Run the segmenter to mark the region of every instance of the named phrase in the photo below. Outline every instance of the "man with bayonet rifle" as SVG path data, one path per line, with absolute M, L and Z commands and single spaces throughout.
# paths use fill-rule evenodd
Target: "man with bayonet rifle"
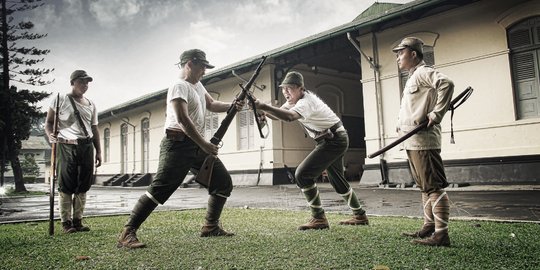
M 180 185 L 190 170 L 200 171 L 203 163 L 207 156 L 215 157 L 211 166 L 211 179 L 212 185 L 207 186 L 209 197 L 205 222 L 200 232 L 200 237 L 233 236 L 233 233 L 225 231 L 221 226 L 219 220 L 224 206 L 233 189 L 231 176 L 221 161 L 217 158 L 218 150 L 218 145 L 211 142 L 204 135 L 205 114 L 207 110 L 214 112 L 226 112 L 232 107 L 238 110 L 244 106 L 244 101 L 236 99 L 232 104 L 214 100 L 200 81 L 207 69 L 214 68 L 207 60 L 204 52 L 198 49 L 193 49 L 182 52 L 179 64 L 182 71 L 180 79 L 168 89 L 166 101 L 166 115 L 164 137 L 161 142 L 160 149 L 159 163 L 156 175 L 145 193 L 140 198 L 134 207 L 130 216 L 118 240 L 117 247 L 140 248 L 146 246 L 137 239 L 136 232 L 146 219 L 159 204 L 164 204 L 167 200 Z

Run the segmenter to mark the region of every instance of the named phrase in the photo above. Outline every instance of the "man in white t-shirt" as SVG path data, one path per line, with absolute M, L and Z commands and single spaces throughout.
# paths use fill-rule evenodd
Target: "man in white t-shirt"
M 71 93 L 64 95 L 59 95 L 52 100 L 46 117 L 45 131 L 50 141 L 58 143 L 56 164 L 58 173 L 59 204 L 62 227 L 64 233 L 70 233 L 91 230 L 82 224 L 83 213 L 86 203 L 86 194 L 93 183 L 94 164 L 98 168 L 101 164 L 101 153 L 100 140 L 98 128 L 97 110 L 94 102 L 84 96 L 88 89 L 88 83 L 94 80 L 83 70 L 76 70 L 70 75 Z M 53 134 L 55 120 L 57 99 L 58 99 L 58 135 Z M 78 111 L 78 117 L 74 111 Z
M 200 170 L 204 160 L 209 155 L 218 155 L 218 147 L 210 142 L 204 135 L 205 114 L 206 110 L 214 112 L 226 112 L 232 104 L 214 100 L 209 94 L 200 81 L 206 70 L 214 67 L 206 59 L 206 54 L 198 49 L 186 50 L 181 54 L 179 64 L 182 70 L 181 79 L 168 89 L 166 104 L 165 137 L 161 140 L 159 163 L 156 175 L 145 194 L 141 196 L 134 208 L 118 240 L 117 247 L 140 248 L 146 246 L 136 238 L 136 231 L 159 204 L 164 204 L 180 185 L 191 169 Z M 211 184 L 208 188 L 209 195 L 206 219 L 201 231 L 201 237 L 230 236 L 235 234 L 226 231 L 221 228 L 219 221 L 223 207 L 233 188 L 231 176 L 220 160 L 216 159 L 212 172 Z M 238 101 L 234 104 L 239 108 L 243 107 L 244 102 Z
M 305 196 L 311 210 L 312 218 L 309 222 L 298 227 L 299 230 L 318 229 L 329 229 L 329 224 L 320 201 L 319 192 L 315 179 L 327 170 L 330 183 L 337 193 L 341 195 L 353 213 L 353 217 L 338 223 L 342 225 L 365 225 L 369 223 L 365 211 L 361 206 L 354 191 L 345 179 L 343 165 L 343 158 L 348 148 L 349 140 L 347 132 L 339 118 L 320 98 L 310 91 L 305 89 L 302 73 L 291 71 L 285 77 L 280 87 L 287 101 L 279 108 L 256 101 L 255 105 L 257 109 L 264 111 L 267 116 L 273 120 L 294 121 L 299 121 L 306 131 L 317 143 L 314 150 L 300 163 L 295 172 L 295 179 Z

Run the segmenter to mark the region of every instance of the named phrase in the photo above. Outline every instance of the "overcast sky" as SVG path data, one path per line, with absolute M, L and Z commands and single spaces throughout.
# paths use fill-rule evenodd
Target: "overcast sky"
M 95 102 L 101 111 L 146 94 L 167 88 L 179 76 L 179 70 L 175 65 L 182 51 L 198 47 L 207 53 L 207 59 L 218 68 L 229 65 L 309 36 L 349 22 L 376 1 L 374 0 L 240 0 L 234 1 L 220 0 L 45 0 L 45 5 L 32 11 L 16 13 L 17 19 L 24 18 L 35 23 L 34 33 L 48 33 L 48 37 L 34 41 L 30 44 L 40 49 L 51 49 L 42 66 L 55 69 L 50 79 L 55 79 L 54 83 L 47 86 L 32 89 L 41 91 L 66 93 L 70 91 L 69 76 L 74 69 L 84 69 L 94 78 L 86 95 Z M 410 0 L 388 0 L 381 2 L 406 3 Z M 49 105 L 49 98 L 44 104 Z

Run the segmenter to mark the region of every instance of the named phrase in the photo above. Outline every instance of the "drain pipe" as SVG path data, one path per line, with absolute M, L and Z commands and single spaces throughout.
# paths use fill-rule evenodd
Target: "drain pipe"
M 378 62 L 378 54 L 377 41 L 376 37 L 374 33 L 372 33 L 372 37 L 373 53 L 374 57 L 370 57 L 365 54 L 360 47 L 360 45 L 352 37 L 351 33 L 347 33 L 347 37 L 350 42 L 356 49 L 365 59 L 373 70 L 375 79 L 375 91 L 377 103 L 377 113 L 378 131 L 378 135 L 379 149 L 384 147 L 384 136 L 385 138 L 384 129 L 384 124 L 382 104 L 381 84 L 380 77 L 380 72 Z M 381 184 L 388 184 L 389 180 L 388 181 L 387 167 L 386 162 L 384 158 L 384 153 L 379 156 L 381 177 L 382 179 Z

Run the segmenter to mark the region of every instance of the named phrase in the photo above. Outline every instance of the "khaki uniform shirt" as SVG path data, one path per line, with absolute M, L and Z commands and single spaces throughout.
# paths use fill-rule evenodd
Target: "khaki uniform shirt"
M 437 123 L 428 129 L 422 130 L 403 142 L 403 148 L 407 150 L 418 150 L 441 149 L 441 128 L 440 124 L 450 104 L 454 88 L 453 82 L 445 75 L 428 66 L 423 61 L 409 71 L 409 78 L 406 83 L 401 103 L 397 126 L 400 137 L 401 136 L 413 129 L 418 125 L 427 120 L 428 117 Z

